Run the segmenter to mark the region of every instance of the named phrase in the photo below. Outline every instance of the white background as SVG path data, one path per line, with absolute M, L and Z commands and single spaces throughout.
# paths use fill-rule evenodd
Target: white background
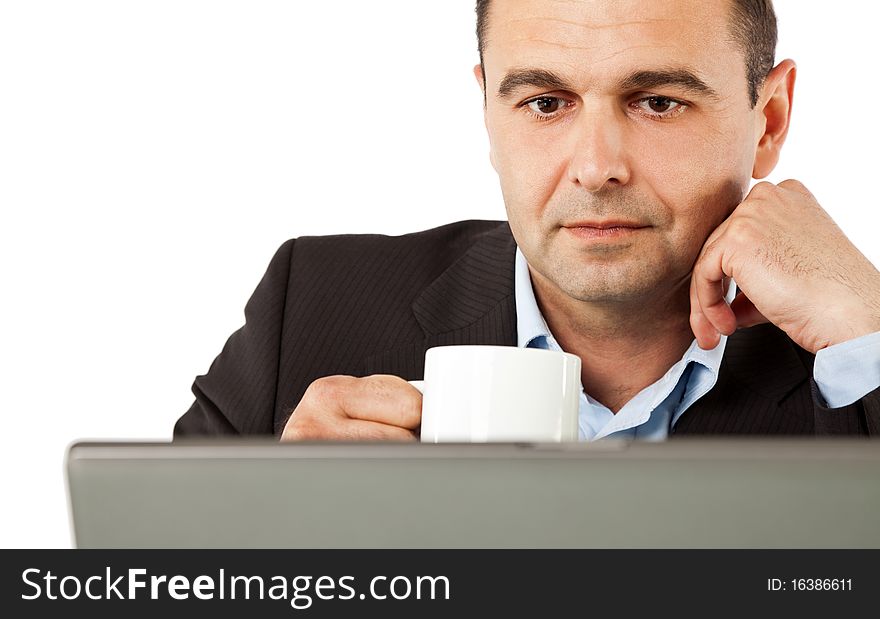
M 482 99 L 470 70 L 477 60 L 472 0 L 417 2 L 412 0 L 307 2 L 160 0 L 0 1 L 0 355 L 0 410 L 2 414 L 0 547 L 68 547 L 70 542 L 62 465 L 65 447 L 77 438 L 170 439 L 173 423 L 191 404 L 191 380 L 206 369 L 227 338 L 243 322 L 243 307 L 278 244 L 296 235 L 350 232 L 404 233 L 467 218 L 502 219 L 504 212 L 482 124 Z M 793 57 L 800 65 L 791 135 L 773 181 L 794 177 L 804 181 L 853 241 L 876 264 L 880 264 L 880 208 L 874 187 L 878 173 L 880 85 L 876 77 L 878 4 L 872 2 L 777 0 L 781 37 L 778 58 Z

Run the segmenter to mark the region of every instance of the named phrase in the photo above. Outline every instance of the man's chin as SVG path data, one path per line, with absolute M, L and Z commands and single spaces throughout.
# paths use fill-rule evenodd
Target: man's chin
M 615 287 L 594 287 L 583 288 L 567 291 L 572 298 L 585 303 L 608 305 L 635 306 L 642 306 L 655 296 L 655 291 L 647 291 L 643 289 L 623 289 Z
M 601 264 L 587 263 L 575 272 L 568 269 L 559 271 L 554 279 L 558 287 L 569 296 L 580 301 L 593 303 L 638 304 L 649 303 L 665 290 L 669 290 L 669 280 L 660 273 L 652 272 L 647 266 L 602 262 Z

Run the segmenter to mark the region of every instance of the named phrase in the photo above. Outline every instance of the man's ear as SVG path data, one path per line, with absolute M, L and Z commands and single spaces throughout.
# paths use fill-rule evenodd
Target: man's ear
M 483 92 L 485 98 L 485 83 L 482 66 L 481 64 L 476 64 L 473 69 L 473 72 L 479 86 Z
M 488 134 L 488 123 L 486 97 L 486 88 L 482 65 L 480 64 L 476 64 L 473 70 L 474 75 L 483 93 L 484 103 L 484 124 L 486 127 Z M 490 163 L 497 172 L 497 168 L 494 155 L 494 150 L 491 145 L 491 134 L 490 137 Z
M 793 60 L 788 59 L 781 62 L 770 72 L 765 80 L 756 108 L 757 134 L 758 138 L 752 175 L 756 179 L 765 178 L 774 169 L 779 159 L 781 149 L 789 130 L 796 73 L 796 66 Z

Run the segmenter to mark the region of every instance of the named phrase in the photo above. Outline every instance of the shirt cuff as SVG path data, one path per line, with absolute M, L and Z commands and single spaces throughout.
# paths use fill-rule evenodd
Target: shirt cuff
M 822 349 L 816 353 L 813 371 L 813 378 L 823 399 L 830 408 L 839 408 L 852 404 L 880 386 L 880 332 L 876 332 Z

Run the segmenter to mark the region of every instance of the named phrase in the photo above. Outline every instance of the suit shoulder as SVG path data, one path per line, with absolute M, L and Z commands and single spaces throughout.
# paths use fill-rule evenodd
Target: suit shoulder
M 397 235 L 373 234 L 347 234 L 316 236 L 306 236 L 295 239 L 298 251 L 305 249 L 319 251 L 323 248 L 331 248 L 335 251 L 348 251 L 370 249 L 379 251 L 389 248 L 396 248 L 414 246 L 452 249 L 470 246 L 487 233 L 497 229 L 507 223 L 502 221 L 478 220 L 467 220 L 447 224 L 426 230 Z
M 484 220 L 465 220 L 422 231 L 393 236 L 380 234 L 348 234 L 298 237 L 287 242 L 292 270 L 319 268 L 329 274 L 337 272 L 372 272 L 379 271 L 389 274 L 402 271 L 415 278 L 420 273 L 429 278 L 439 275 L 477 242 L 491 235 L 502 236 L 509 235 L 509 227 L 506 221 Z

